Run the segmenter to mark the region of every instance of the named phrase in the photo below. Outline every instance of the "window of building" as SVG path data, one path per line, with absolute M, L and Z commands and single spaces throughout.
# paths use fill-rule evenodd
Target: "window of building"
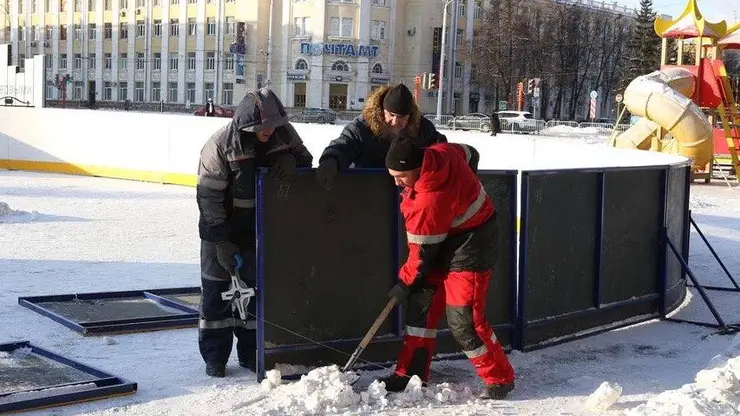
M 348 18 L 330 17 L 330 31 L 329 35 L 337 37 L 353 37 L 353 18 Z
M 170 5 L 179 5 L 179 0 L 170 0 Z
M 136 36 L 139 37 L 144 37 L 146 33 L 145 32 L 145 23 L 142 21 L 137 21 L 136 28 Z
M 161 101 L 161 83 L 159 82 L 152 82 L 151 87 L 151 101 L 153 102 L 157 102 Z
M 120 23 L 119 26 L 119 39 L 127 39 L 128 37 L 128 24 L 126 23 Z
M 135 67 L 138 71 L 139 70 L 145 69 L 145 57 L 144 53 L 136 53 L 136 60 Z
M 71 97 L 75 100 L 81 100 L 82 98 L 82 87 L 83 85 L 81 81 L 75 81 L 73 84 L 73 97 Z
M 128 0 L 118 0 L 120 1 L 119 8 L 122 9 L 127 9 L 128 7 Z
M 462 45 L 463 43 L 464 32 L 462 29 L 458 29 L 456 33 L 455 42 L 456 45 Z
M 188 35 L 191 36 L 196 36 L 197 34 L 197 25 L 196 18 L 188 18 L 187 24 L 188 26 Z
M 186 86 L 186 101 L 190 101 L 188 102 L 193 103 L 195 102 L 195 83 L 187 83 Z
M 474 19 L 480 19 L 482 14 L 482 9 L 481 5 L 479 1 L 476 1 L 474 4 L 474 10 L 473 8 L 474 15 Z
M 386 30 L 386 22 L 379 20 L 372 20 L 372 31 L 371 35 L 372 39 L 381 40 L 385 40 Z
M 81 54 L 74 54 L 74 67 L 72 67 L 76 70 L 82 69 L 82 61 Z M 23 58 L 21 58 L 21 62 L 23 62 Z
M 142 82 L 135 82 L 134 101 L 137 102 L 143 102 L 144 100 L 144 83 Z
M 162 36 L 162 21 L 161 19 L 159 20 L 154 20 L 153 29 L 153 36 Z
M 104 38 L 107 39 L 111 39 L 112 37 L 112 23 L 105 23 L 104 26 Z
M 112 10 L 112 0 L 104 0 L 104 10 Z
M 169 35 L 172 36 L 179 36 L 179 19 L 174 18 L 176 19 L 170 19 L 169 30 Z
M 225 83 L 223 84 L 222 95 L 222 103 L 226 105 L 233 105 L 233 83 Z
M 112 69 L 112 54 L 110 53 L 105 53 L 104 58 L 104 67 L 107 71 L 108 70 Z
M 63 71 L 67 69 L 67 54 L 62 54 L 60 55 L 59 64 L 59 68 L 62 72 Z
M 168 85 L 168 102 L 177 102 L 178 90 L 178 84 L 175 82 L 169 82 Z
M 89 40 L 93 40 L 96 39 L 97 30 L 96 28 L 96 24 L 94 23 L 89 23 L 88 26 L 88 36 Z
M 146 7 L 146 0 L 136 0 L 135 4 L 137 8 L 138 7 Z
M 231 56 L 224 58 L 224 70 L 234 70 L 234 58 Z
M 214 84 L 212 83 L 205 83 L 204 86 L 204 100 L 213 99 L 215 99 Z
M 187 69 L 190 70 L 195 70 L 196 68 L 196 53 L 194 52 L 189 52 L 187 55 Z
M 372 69 L 372 73 L 382 74 L 383 73 L 383 69 L 381 64 L 379 63 L 377 63 L 373 65 Z
M 153 56 L 153 69 L 156 70 L 161 70 L 161 53 L 154 53 Z
M 461 3 L 458 3 L 458 17 L 465 17 L 465 11 L 466 13 L 465 5 L 463 2 L 459 2 Z
M 111 101 L 112 99 L 112 83 L 110 82 L 104 82 L 103 95 L 103 100 L 107 101 Z
M 56 88 L 53 81 L 47 81 L 45 91 L 47 100 L 48 99 L 53 99 L 54 95 L 54 92 Z
M 128 99 L 128 93 L 127 82 L 119 82 L 118 87 L 118 100 L 121 101 Z
M 334 62 L 331 67 L 332 71 L 342 71 L 344 72 L 349 71 L 349 67 L 347 63 L 344 61 L 339 60 Z
M 31 26 L 32 40 L 34 41 L 38 41 L 40 36 L 36 26 L 34 25 Z
M 454 77 L 457 78 L 462 78 L 463 69 L 462 65 L 458 62 L 455 63 L 454 72 Z
M 308 70 L 308 64 L 306 60 L 304 59 L 300 59 L 296 61 L 295 68 L 297 70 Z
M 45 34 L 44 39 L 50 41 L 53 39 L 53 26 L 49 25 L 45 26 Z
M 68 26 L 66 25 L 60 25 L 59 32 L 59 39 L 62 40 L 67 40 L 67 36 Z
M 127 53 L 122 53 L 120 54 L 119 65 L 119 69 L 123 70 L 127 70 L 128 66 L 128 62 Z
M 216 19 L 212 17 L 208 17 L 207 20 L 207 28 L 206 35 L 211 36 L 215 36 L 216 34 Z
M 19 54 L 19 59 L 18 66 L 21 70 L 25 68 L 25 54 Z
M 91 70 L 95 70 L 96 68 L 96 55 L 93 53 L 88 55 L 88 69 Z
M 53 64 L 52 55 L 46 54 L 45 57 L 44 62 L 46 71 L 47 70 L 52 70 L 53 66 Z
M 310 33 L 309 29 L 310 27 L 310 17 L 295 17 L 294 20 L 294 36 L 308 36 Z
M 226 17 L 225 22 L 226 20 L 225 29 L 225 34 L 228 35 L 234 35 L 235 33 L 235 26 L 236 26 L 234 17 Z
M 215 52 L 208 52 L 206 55 L 206 62 L 205 69 L 208 70 L 215 70 Z
M 374 5 L 382 6 L 386 6 L 386 0 L 373 0 L 372 3 Z
M 78 24 L 76 24 L 73 26 L 74 30 L 74 40 L 81 40 L 82 38 L 82 30 L 80 25 Z
M 169 56 L 169 70 L 172 71 L 177 71 L 179 67 L 179 57 L 176 55 L 172 56 Z
M 95 11 L 96 4 L 96 0 L 88 0 L 88 11 Z

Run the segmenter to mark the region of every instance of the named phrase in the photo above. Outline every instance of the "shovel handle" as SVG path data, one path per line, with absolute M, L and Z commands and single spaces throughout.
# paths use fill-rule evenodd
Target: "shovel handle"
M 361 341 L 359 345 L 343 368 L 343 371 L 347 371 L 352 367 L 366 347 L 374 337 L 379 328 L 396 305 L 397 301 L 395 297 L 392 297 L 376 319 Z

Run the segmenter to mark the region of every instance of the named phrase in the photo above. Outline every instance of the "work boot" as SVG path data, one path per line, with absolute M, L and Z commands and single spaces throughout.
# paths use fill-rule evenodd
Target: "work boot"
M 222 364 L 214 363 L 206 363 L 206 374 L 211 377 L 225 378 L 225 370 L 226 366 Z
M 486 385 L 483 391 L 480 396 L 481 399 L 492 399 L 499 400 L 503 399 L 514 389 L 515 385 L 514 380 L 513 382 L 502 384 L 490 384 Z
M 399 375 L 394 372 L 390 375 L 386 377 L 380 378 L 379 381 L 384 382 L 385 386 L 387 392 L 403 392 L 405 389 L 410 379 L 409 377 L 405 376 Z

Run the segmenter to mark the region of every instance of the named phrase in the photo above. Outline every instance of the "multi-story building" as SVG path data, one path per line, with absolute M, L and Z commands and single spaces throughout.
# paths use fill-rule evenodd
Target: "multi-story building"
M 38 54 L 47 55 L 47 99 L 149 102 L 200 105 L 211 97 L 216 104 L 235 105 L 247 91 L 268 84 L 289 107 L 330 107 L 336 109 L 361 109 L 369 92 L 382 84 L 402 82 L 412 87 L 415 74 L 437 72 L 439 68 L 443 5 L 447 5 L 447 31 L 452 34 L 446 44 L 444 112 L 467 113 L 491 108 L 493 99 L 475 86 L 471 63 L 458 61 L 458 52 L 465 41 L 472 40 L 474 23 L 489 0 L 0 0 L 0 35 L 12 44 L 13 60 L 23 66 L 23 58 Z M 426 91 L 419 96 L 423 112 L 436 111 L 436 91 Z M 61 90 L 55 80 L 57 76 L 70 75 L 70 82 Z

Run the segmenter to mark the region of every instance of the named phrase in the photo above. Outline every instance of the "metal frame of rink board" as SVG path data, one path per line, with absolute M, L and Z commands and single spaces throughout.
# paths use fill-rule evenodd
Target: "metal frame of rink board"
M 185 302 L 178 302 L 166 297 L 175 295 L 200 294 L 200 287 L 184 287 L 147 290 L 103 292 L 23 297 L 18 298 L 19 305 L 26 307 L 63 325 L 86 336 L 149 331 L 190 327 L 197 326 L 199 317 L 198 307 L 193 307 Z M 77 321 L 51 309 L 43 306 L 44 303 L 55 302 L 98 301 L 113 300 L 135 298 L 149 300 L 157 304 L 177 310 L 182 313 L 157 316 L 145 316 L 133 318 L 100 320 L 96 321 Z
M 664 318 L 667 312 L 678 307 L 685 297 L 685 277 L 678 263 L 667 258 L 666 235 L 681 243 L 684 253 L 688 252 L 688 208 L 690 167 L 686 164 L 664 166 L 522 172 L 521 194 L 522 208 L 519 253 L 518 337 L 514 348 L 525 351 L 571 340 L 655 318 Z
M 21 349 L 30 349 L 31 353 L 54 362 L 58 365 L 62 365 L 86 374 L 90 377 L 84 380 L 67 382 L 0 393 L 0 413 L 26 411 L 87 401 L 98 400 L 116 396 L 132 394 L 137 391 L 137 383 L 120 378 L 103 371 L 67 358 L 31 344 L 29 341 L 19 341 L 0 345 L 0 351 L 9 353 Z M 10 401 L 6 399 L 15 394 L 28 396 L 25 400 Z M 94 387 L 84 388 L 93 383 Z
M 332 191 L 325 191 L 316 181 L 312 169 L 299 169 L 288 184 L 279 184 L 261 170 L 257 180 L 256 215 L 257 245 L 257 376 L 260 381 L 276 363 L 310 365 L 344 364 L 387 301 L 388 290 L 397 282 L 397 273 L 405 247 L 399 210 L 399 192 L 385 169 L 351 169 L 336 177 Z M 499 207 L 500 246 L 500 261 L 493 277 L 504 281 L 492 283 L 487 308 L 491 321 L 507 340 L 515 328 L 516 298 L 516 171 L 498 172 L 479 172 L 482 182 L 491 195 L 506 193 L 509 199 Z M 384 323 L 357 363 L 356 368 L 372 368 L 374 363 L 395 360 L 403 339 L 403 310 L 399 307 Z M 459 354 L 460 350 L 448 331 L 439 331 L 437 353 Z

